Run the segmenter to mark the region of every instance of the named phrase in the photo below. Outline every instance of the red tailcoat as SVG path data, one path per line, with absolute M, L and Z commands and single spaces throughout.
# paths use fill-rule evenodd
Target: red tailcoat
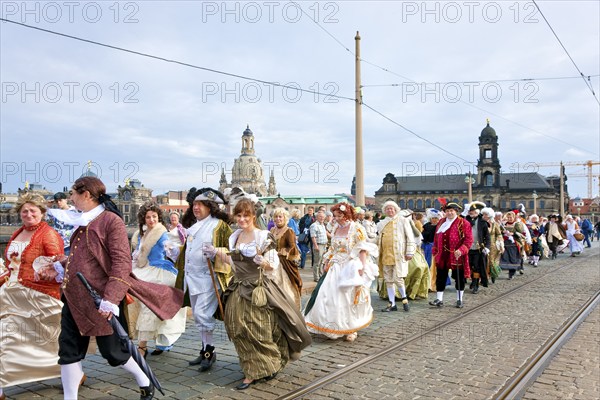
M 471 273 L 469 265 L 468 254 L 473 241 L 471 226 L 466 220 L 458 215 L 450 227 L 443 233 L 437 232 L 447 218 L 442 218 L 437 224 L 432 251 L 436 264 L 437 268 L 458 269 L 464 269 L 464 277 L 469 277 Z M 462 256 L 457 260 L 453 253 L 457 250 L 460 250 Z

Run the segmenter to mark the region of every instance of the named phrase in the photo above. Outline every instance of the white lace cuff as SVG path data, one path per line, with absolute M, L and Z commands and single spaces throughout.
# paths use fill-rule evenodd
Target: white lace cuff
M 101 300 L 99 311 L 106 312 L 112 312 L 113 314 L 114 315 L 118 317 L 120 312 L 118 306 L 110 302 L 105 300 Z

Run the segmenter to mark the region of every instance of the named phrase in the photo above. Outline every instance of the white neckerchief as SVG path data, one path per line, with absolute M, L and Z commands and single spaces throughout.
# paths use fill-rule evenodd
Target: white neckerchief
M 89 211 L 81 213 L 75 210 L 49 209 L 47 211 L 49 215 L 62 222 L 69 225 L 76 226 L 87 226 L 88 224 L 105 210 L 104 204 L 100 204 Z
M 439 228 L 437 233 L 443 233 L 449 229 L 452 224 L 457 218 L 456 216 L 454 219 L 450 220 L 451 219 L 446 219 L 443 224 Z

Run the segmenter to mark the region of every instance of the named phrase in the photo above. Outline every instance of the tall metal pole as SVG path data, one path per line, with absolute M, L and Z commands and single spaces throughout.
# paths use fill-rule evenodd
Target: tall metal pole
M 356 190 L 355 205 L 363 207 L 365 206 L 364 184 L 364 167 L 363 154 L 362 131 L 362 104 L 361 81 L 360 56 L 360 38 L 358 30 L 355 39 L 355 146 Z
M 564 167 L 562 161 L 560 163 L 560 214 L 563 218 L 564 216 L 564 174 L 563 176 Z
M 472 179 L 471 175 L 472 176 L 471 172 L 469 170 L 467 180 L 468 178 L 468 202 L 471 203 L 473 202 L 472 191 L 472 183 L 473 183 Z

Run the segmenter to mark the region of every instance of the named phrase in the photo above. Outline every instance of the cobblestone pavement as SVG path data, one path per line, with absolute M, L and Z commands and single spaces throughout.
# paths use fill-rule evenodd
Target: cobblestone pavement
M 527 400 L 544 399 L 548 400 L 585 399 L 600 399 L 600 307 L 592 311 L 565 345 L 561 349 L 542 373 L 530 387 L 522 398 Z
M 196 328 L 189 321 L 185 333 L 170 352 L 148 357 L 149 362 L 162 384 L 168 399 L 270 399 L 275 398 L 430 328 L 466 311 L 471 307 L 492 299 L 520 284 L 569 264 L 569 268 L 549 275 L 494 305 L 466 317 L 458 323 L 434 330 L 432 334 L 397 351 L 305 397 L 311 399 L 397 398 L 401 399 L 432 398 L 448 399 L 469 397 L 476 399 L 490 398 L 563 322 L 598 289 L 600 280 L 599 245 L 594 241 L 594 247 L 575 259 L 563 254 L 555 261 L 543 260 L 538 268 L 526 267 L 526 273 L 509 282 L 505 275 L 476 295 L 465 294 L 465 308 L 461 310 L 448 306 L 441 309 L 430 309 L 426 300 L 412 301 L 410 312 L 380 313 L 387 303 L 373 292 L 374 321 L 370 327 L 360 332 L 357 340 L 352 343 L 315 337 L 312 345 L 304 351 L 301 359 L 288 365 L 274 380 L 254 385 L 241 393 L 232 389 L 243 377 L 232 343 L 228 341 L 223 325 L 219 324 L 215 334 L 218 360 L 211 371 L 202 374 L 186 362 L 197 356 L 200 345 Z M 563 373 L 565 361 L 553 370 L 557 383 L 544 385 L 564 388 L 564 393 L 572 393 L 565 384 L 576 385 L 577 398 L 598 398 L 598 310 L 594 310 L 572 339 L 581 334 L 585 337 L 570 349 L 567 357 L 580 360 L 577 364 L 571 363 L 571 375 Z M 111 368 L 99 355 L 91 355 L 83 363 L 88 380 L 79 393 L 81 399 L 138 399 L 137 386 L 131 376 L 120 368 Z M 60 379 L 7 388 L 8 399 L 62 398 Z M 312 272 L 307 269 L 301 272 L 308 291 L 313 287 Z M 449 306 L 455 302 L 455 290 L 449 286 L 444 299 Z M 527 398 L 547 398 L 534 392 Z M 565 394 L 557 394 L 557 398 L 568 398 Z M 590 354 L 585 342 L 593 347 Z M 538 390 L 539 381 L 531 390 Z M 580 333 L 585 327 L 589 332 Z

